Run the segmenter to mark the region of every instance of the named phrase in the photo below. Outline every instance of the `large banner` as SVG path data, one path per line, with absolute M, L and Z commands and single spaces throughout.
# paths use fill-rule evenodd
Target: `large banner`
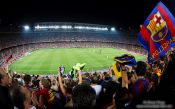
M 174 44 L 175 40 L 175 19 L 166 6 L 161 2 L 159 2 L 145 21 L 141 28 L 140 32 L 138 36 L 138 41 L 147 51 L 148 49 L 148 62 L 152 62 L 156 60 L 165 55 Z

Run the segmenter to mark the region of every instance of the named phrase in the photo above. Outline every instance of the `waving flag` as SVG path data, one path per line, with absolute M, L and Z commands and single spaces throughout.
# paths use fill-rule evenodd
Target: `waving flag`
M 121 77 L 122 67 L 121 69 L 121 64 L 126 65 L 132 66 L 136 66 L 136 62 L 135 57 L 129 54 L 125 54 L 121 56 L 118 56 L 114 57 L 114 59 L 116 62 L 114 65 L 113 63 L 111 67 L 116 77 L 120 78 Z
M 12 55 L 10 55 L 6 60 L 5 62 L 8 63 L 11 58 L 12 60 Z
M 77 63 L 77 64 L 73 66 L 71 71 L 70 72 L 71 77 L 74 78 L 76 77 L 78 69 L 79 70 L 83 70 L 84 66 L 85 68 L 86 63 L 80 64 L 81 63 Z
M 135 57 L 129 54 L 123 54 L 125 55 L 115 57 L 114 60 L 122 64 L 132 66 L 136 66 L 136 62 Z
M 159 2 L 145 21 L 141 28 L 140 32 L 138 36 L 138 41 L 147 51 L 148 49 L 148 62 L 152 62 L 156 60 L 165 55 L 174 44 L 175 40 L 175 19 L 168 9 L 167 8 L 162 2 Z

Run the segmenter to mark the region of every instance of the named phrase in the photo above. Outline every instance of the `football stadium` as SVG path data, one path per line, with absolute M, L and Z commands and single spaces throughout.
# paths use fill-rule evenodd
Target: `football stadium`
M 82 4 L 78 2 L 77 4 L 64 1 L 63 5 L 60 1 L 54 2 L 48 1 L 46 4 L 45 1 L 40 2 L 31 0 L 23 6 L 18 4 L 14 5 L 8 14 L 0 13 L 0 108 L 5 109 L 143 109 L 174 109 L 175 107 L 175 34 L 175 12 L 174 7 L 175 1 L 156 0 L 152 1 L 142 1 L 140 0 L 136 2 L 132 1 L 105 4 L 105 6 L 100 6 L 96 0 L 90 1 L 85 0 Z
M 94 72 L 98 70 L 106 70 L 115 62 L 114 57 L 116 56 L 120 56 L 123 54 L 131 54 L 135 56 L 137 61 L 146 61 L 146 51 L 140 46 L 136 40 L 135 33 L 128 33 L 117 30 L 113 27 L 108 26 L 104 25 L 90 24 L 80 23 L 58 22 L 40 22 L 42 23 L 37 23 L 31 28 L 24 26 L 24 32 L 1 33 L 1 44 L 3 48 L 1 48 L 1 64 L 9 65 L 9 71 L 25 74 L 45 74 L 43 75 L 52 74 L 57 74 L 58 66 L 65 66 L 65 74 L 68 74 L 71 70 L 73 65 L 77 63 L 87 63 L 86 67 L 84 68 L 84 72 Z M 12 43 L 7 43 L 10 41 Z
M 146 61 L 146 55 L 145 57 L 146 52 L 139 45 L 132 36 L 133 34 L 125 34 L 119 31 L 117 32 L 114 27 L 109 27 L 102 25 L 83 24 L 59 23 L 60 22 L 54 23 L 50 23 L 39 23 L 35 25 L 33 32 L 27 31 L 22 34 L 15 33 L 13 34 L 4 35 L 4 37 L 9 37 L 9 39 L 14 41 L 14 43 L 19 45 L 7 45 L 8 49 L 4 49 L 0 56 L 5 59 L 1 59 L 11 63 L 9 67 L 10 71 L 28 74 L 57 74 L 57 70 L 59 66 L 65 66 L 65 73 L 69 72 L 74 64 L 79 63 L 85 63 L 87 64 L 84 71 L 91 72 L 98 70 L 108 69 L 110 65 L 116 62 L 112 59 L 116 56 L 120 56 L 123 54 L 133 54 L 136 58 L 137 61 L 141 60 Z M 16 35 L 15 39 L 11 39 L 12 35 Z M 131 39 L 130 42 L 126 40 L 127 38 Z M 20 38 L 17 41 L 16 37 Z M 7 41 L 2 41 L 3 42 L 9 42 Z M 121 37 L 126 36 L 123 38 Z

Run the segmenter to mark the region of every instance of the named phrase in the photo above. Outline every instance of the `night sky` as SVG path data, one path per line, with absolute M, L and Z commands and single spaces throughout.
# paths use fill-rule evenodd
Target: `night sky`
M 74 22 L 87 23 L 102 24 L 109 25 L 117 27 L 121 27 L 125 29 L 131 28 L 132 29 L 138 29 L 140 24 L 142 24 L 146 18 L 150 13 L 154 7 L 155 7 L 159 0 L 112 0 L 114 1 L 108 0 L 83 0 L 79 1 L 75 0 L 27 0 L 20 1 L 16 0 L 11 0 L 7 1 L 7 0 L 1 3 L 0 4 L 0 25 L 1 27 L 10 25 L 16 27 L 14 26 L 19 26 L 25 24 L 27 24 L 32 25 L 33 23 L 40 22 Z M 161 0 L 168 8 L 175 17 L 175 0 Z

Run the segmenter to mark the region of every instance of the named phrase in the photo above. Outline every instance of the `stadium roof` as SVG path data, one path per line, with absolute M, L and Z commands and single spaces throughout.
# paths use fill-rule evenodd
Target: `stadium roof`
M 123 28 L 128 29 L 138 29 L 140 24 L 142 24 L 151 11 L 154 7 L 160 0 L 112 0 L 114 1 L 108 0 L 84 0 L 78 1 L 72 0 L 19 0 L 21 1 L 15 0 L 7 0 L 0 4 L 0 27 L 6 26 L 15 27 L 20 26 L 18 25 L 29 24 L 39 22 L 74 22 L 85 23 L 98 24 L 109 25 Z M 173 0 L 161 0 L 169 9 L 175 17 L 175 1 Z

